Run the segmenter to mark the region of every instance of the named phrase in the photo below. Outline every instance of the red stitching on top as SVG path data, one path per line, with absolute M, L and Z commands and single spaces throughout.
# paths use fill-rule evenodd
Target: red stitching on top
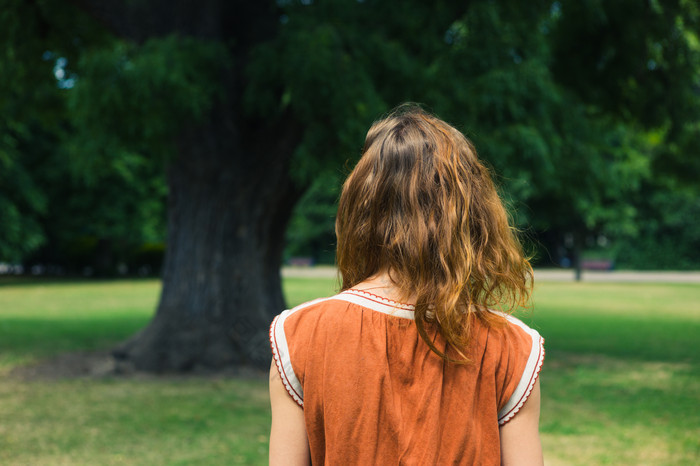
M 370 298 L 366 296 L 360 296 L 371 301 L 379 304 L 388 305 L 387 302 L 392 303 L 399 306 L 406 306 L 412 309 L 402 309 L 409 311 L 414 311 L 415 306 L 414 305 L 398 302 L 369 292 L 364 290 L 349 289 L 345 292 L 352 292 L 359 293 L 371 296 L 382 301 L 378 301 Z M 397 307 L 396 305 L 392 307 Z

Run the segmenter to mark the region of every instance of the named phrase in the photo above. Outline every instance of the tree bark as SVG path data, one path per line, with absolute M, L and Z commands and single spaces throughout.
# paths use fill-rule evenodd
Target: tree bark
M 121 363 L 139 370 L 163 372 L 205 369 L 212 370 L 244 365 L 266 367 L 269 363 L 268 327 L 273 316 L 285 307 L 281 288 L 280 269 L 285 229 L 293 208 L 301 193 L 289 177 L 289 160 L 300 134 L 292 122 L 284 122 L 263 140 L 256 137 L 255 131 L 245 133 L 254 143 L 242 142 L 237 127 L 220 107 L 206 127 L 191 128 L 183 133 L 178 156 L 169 166 L 168 238 L 161 297 L 155 317 L 145 329 L 115 350 L 114 355 Z

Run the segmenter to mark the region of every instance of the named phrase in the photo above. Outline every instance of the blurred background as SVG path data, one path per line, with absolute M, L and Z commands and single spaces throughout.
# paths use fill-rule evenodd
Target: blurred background
M 2 1 L 2 106 L 0 150 L 0 259 L 4 273 L 96 275 L 159 275 L 166 245 L 166 200 L 173 187 L 164 170 L 177 158 L 213 157 L 211 151 L 237 161 L 236 170 L 253 172 L 257 138 L 278 140 L 274 159 L 294 182 L 294 197 L 283 209 L 276 198 L 260 202 L 269 211 L 293 209 L 283 252 L 285 261 L 299 256 L 324 265 L 334 263 L 333 216 L 340 183 L 358 157 L 365 133 L 372 121 L 404 101 L 419 102 L 466 133 L 496 173 L 502 193 L 514 208 L 516 224 L 523 230 L 537 266 L 574 267 L 578 258 L 624 269 L 695 269 L 700 265 L 700 156 L 700 69 L 697 3 L 689 1 L 537 2 L 414 2 L 398 8 L 390 2 L 370 1 L 343 2 L 281 1 L 253 6 L 234 2 L 137 2 Z M 203 134 L 192 135 L 198 148 L 184 142 L 183 133 L 208 133 L 219 140 L 205 146 Z M 252 209 L 236 199 L 229 199 L 231 210 Z
M 342 181 L 357 160 L 370 124 L 402 102 L 417 102 L 463 131 L 491 168 L 535 267 L 569 270 L 571 278 L 582 279 L 583 270 L 691 271 L 700 269 L 700 5 L 694 0 L 481 1 L 279 0 L 275 2 L 201 1 L 0 0 L 0 303 L 0 372 L 22 374 L 46 360 L 53 367 L 66 363 L 69 375 L 240 371 L 269 365 L 267 325 L 284 306 L 334 292 L 333 270 L 281 279 L 280 269 L 334 264 L 334 215 Z M 610 436 L 609 419 L 567 412 L 566 393 L 551 388 L 550 423 L 543 426 L 552 464 L 693 464 L 700 456 L 699 378 L 700 295 L 697 284 L 660 286 L 651 275 L 644 285 L 545 285 L 535 292 L 534 321 L 548 340 L 554 380 L 597 406 L 631 395 L 608 390 L 595 400 L 590 382 L 629 370 L 620 387 L 642 379 L 667 382 L 650 388 L 657 398 L 677 401 L 687 429 L 677 431 L 663 424 L 669 444 L 643 450 L 662 434 L 618 427 L 619 439 L 588 452 L 584 445 Z M 177 392 L 202 390 L 202 400 L 225 390 L 246 395 L 220 401 L 232 410 L 251 398 L 259 402 L 253 421 L 222 417 L 221 431 L 251 423 L 257 426 L 222 444 L 197 443 L 205 457 L 151 457 L 145 464 L 195 463 L 264 464 L 266 398 L 260 381 L 237 380 L 196 382 Z M 70 436 L 26 458 L 21 436 L 1 437 L 18 426 L 0 423 L 0 458 L 9 464 L 140 463 L 127 447 L 105 441 L 86 454 Z M 35 405 L 50 404 L 45 386 L 16 381 L 0 388 L 0 394 L 32 392 Z M 650 424 L 649 393 L 611 418 L 631 417 L 641 405 L 646 409 L 642 425 Z M 219 413 L 218 407 L 195 407 L 182 418 L 207 430 L 201 412 Z M 47 418 L 46 409 L 19 423 L 27 427 Z M 617 457 L 612 451 L 639 446 L 638 456 Z M 96 437 L 119 434 L 102 432 L 95 417 L 87 422 Z M 64 360 L 61 355 L 78 351 L 101 356 Z M 111 413 L 116 431 L 128 425 Z M 672 413 L 653 421 L 674 423 Z M 124 381 L 119 390 L 141 390 Z M 178 435 L 193 435 L 182 423 Z M 562 318 L 561 309 L 578 310 Z

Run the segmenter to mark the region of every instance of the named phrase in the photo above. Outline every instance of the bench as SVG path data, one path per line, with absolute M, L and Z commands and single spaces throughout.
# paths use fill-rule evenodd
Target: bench
M 610 259 L 583 259 L 581 265 L 582 269 L 587 270 L 595 270 L 608 271 L 613 270 L 614 266 L 614 261 Z

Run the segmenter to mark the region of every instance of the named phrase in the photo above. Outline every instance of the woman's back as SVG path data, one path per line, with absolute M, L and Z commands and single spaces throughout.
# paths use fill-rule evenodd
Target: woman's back
M 499 424 L 504 424 L 515 415 L 533 388 L 544 355 L 540 336 L 516 319 L 504 320 L 503 325 L 487 327 L 476 321 L 472 327 L 472 344 L 469 351 L 470 364 L 452 364 L 430 350 L 418 334 L 413 318 L 413 306 L 401 304 L 364 291 L 348 290 L 336 296 L 308 303 L 281 314 L 272 325 L 271 340 L 276 363 L 290 396 L 302 405 L 312 464 L 500 464 Z M 438 349 L 456 357 L 434 327 L 427 330 Z

